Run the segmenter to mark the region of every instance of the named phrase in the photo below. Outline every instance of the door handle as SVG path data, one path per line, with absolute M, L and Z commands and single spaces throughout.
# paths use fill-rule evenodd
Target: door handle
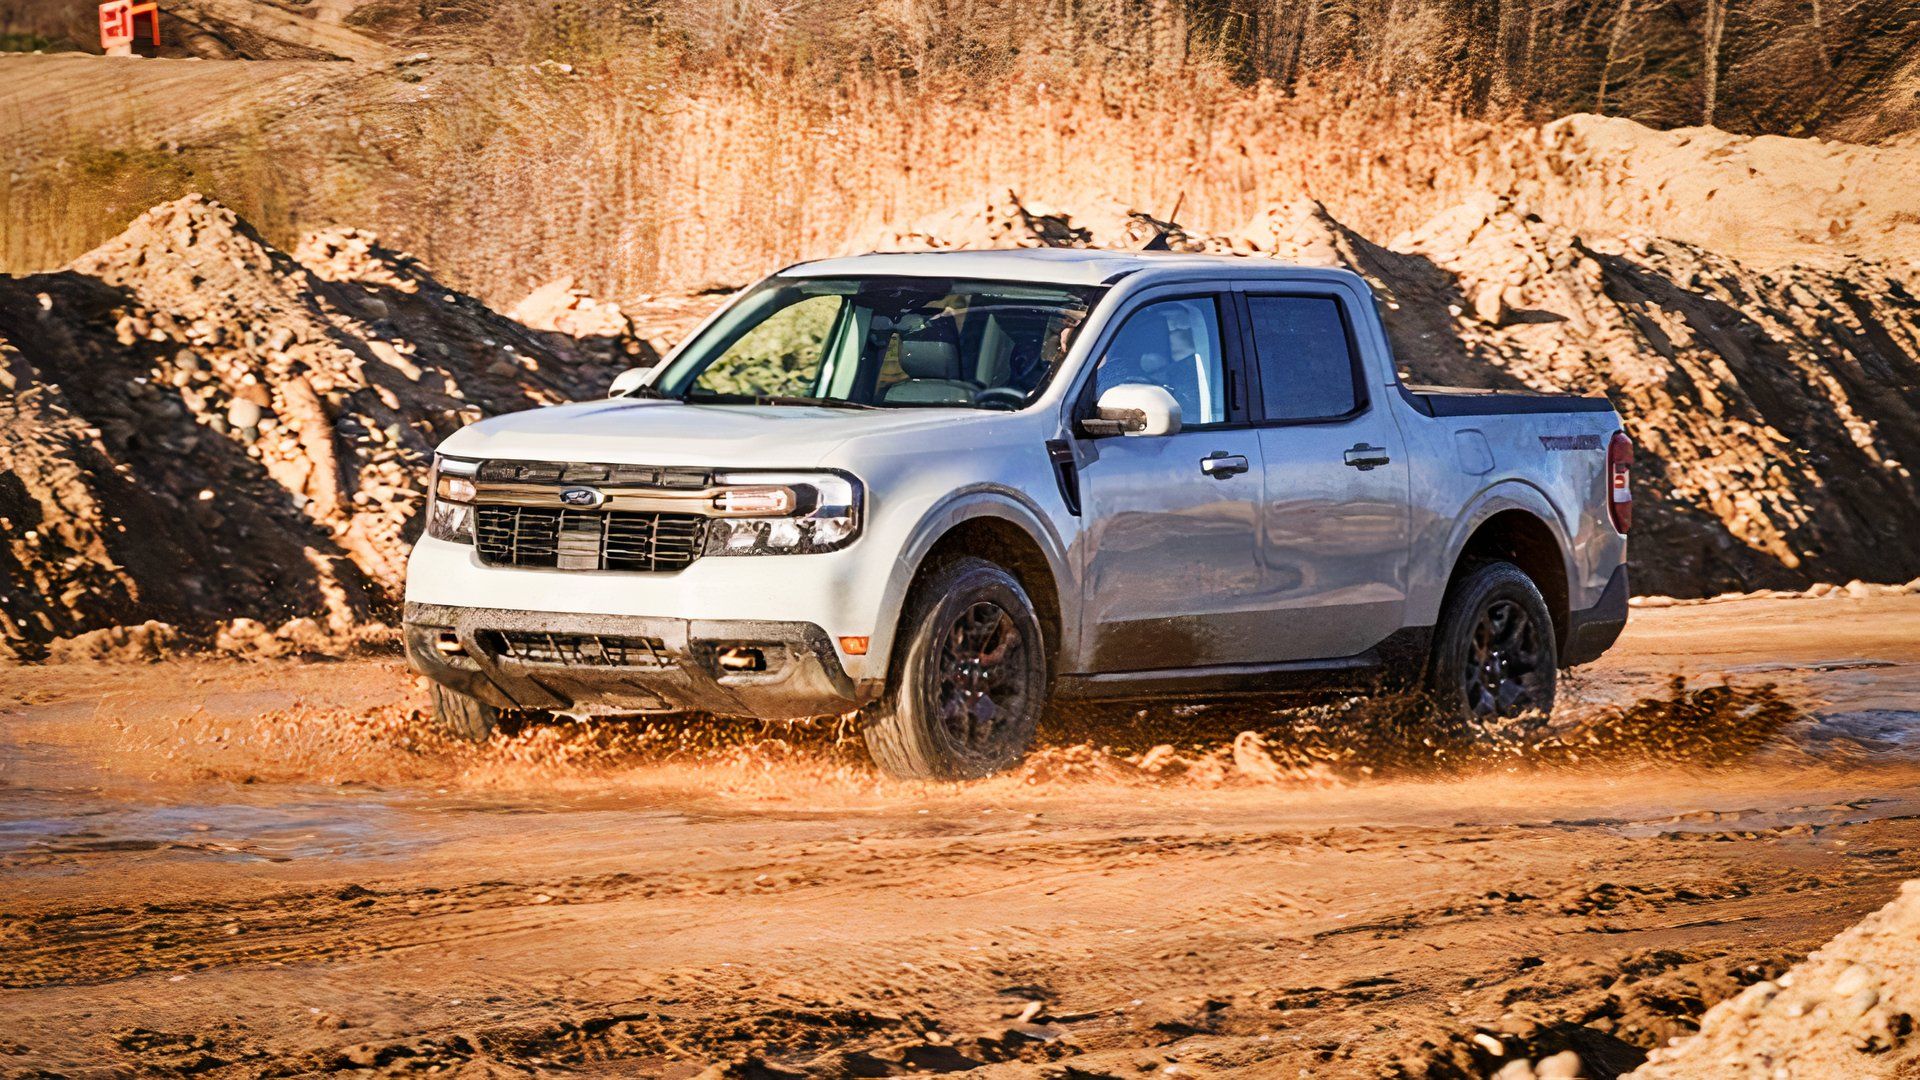
M 1224 452 L 1216 452 L 1200 461 L 1200 467 L 1202 472 L 1216 479 L 1223 479 L 1233 475 L 1249 472 L 1250 465 L 1247 458 L 1242 455 L 1230 455 Z
M 1366 471 L 1378 466 L 1382 466 L 1390 463 L 1390 458 L 1385 448 L 1371 445 L 1361 442 L 1344 452 L 1344 460 L 1346 465 Z

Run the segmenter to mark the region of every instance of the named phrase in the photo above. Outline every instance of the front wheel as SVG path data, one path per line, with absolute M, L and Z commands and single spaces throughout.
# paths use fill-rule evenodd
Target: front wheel
M 1046 703 L 1048 676 L 1045 640 L 1034 607 L 1018 580 L 998 565 L 969 556 L 940 566 L 915 588 L 902 623 L 903 642 L 885 696 L 864 727 L 865 740 L 872 758 L 885 771 L 899 778 L 964 779 L 985 776 L 1013 766 L 1025 757 Z
M 455 738 L 482 743 L 490 738 L 500 727 L 502 709 L 436 683 L 432 683 L 429 688 L 435 723 L 443 732 Z
M 1515 565 L 1504 562 L 1488 562 L 1469 570 L 1451 589 L 1436 630 L 1429 688 L 1444 713 L 1469 723 L 1508 719 L 1531 714 L 1550 714 L 1556 694 L 1557 666 L 1555 631 L 1546 603 L 1532 579 Z

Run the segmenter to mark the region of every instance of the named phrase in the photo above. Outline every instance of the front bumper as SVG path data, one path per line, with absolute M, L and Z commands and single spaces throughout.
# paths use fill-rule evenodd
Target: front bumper
M 827 632 L 812 623 L 747 620 L 693 620 L 642 616 L 573 614 L 407 603 L 404 610 L 406 651 L 411 667 L 442 685 L 501 708 L 591 712 L 697 711 L 772 719 L 793 719 L 847 712 L 860 706 L 868 696 L 846 672 Z M 751 649 L 764 659 L 764 670 L 727 670 L 720 665 L 720 653 L 734 647 Z

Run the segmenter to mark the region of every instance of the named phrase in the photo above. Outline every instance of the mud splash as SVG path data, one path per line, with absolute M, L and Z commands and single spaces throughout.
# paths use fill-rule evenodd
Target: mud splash
M 1407 697 L 1354 698 L 1337 704 L 1303 709 L 1203 706 L 1084 710 L 1051 718 L 1034 753 L 1019 769 L 983 783 L 994 790 L 1097 784 L 1197 787 L 1333 787 L 1384 779 L 1432 779 L 1504 771 L 1643 764 L 1668 766 L 1722 763 L 1788 744 L 1784 734 L 1810 717 L 1772 684 L 1694 686 L 1676 676 L 1663 693 L 1620 705 L 1570 704 L 1553 715 L 1442 728 L 1418 700 Z M 688 716 L 587 722 L 558 719 L 525 724 L 476 745 L 438 733 L 424 705 L 400 702 L 361 710 L 304 704 L 264 713 L 250 723 L 194 712 L 159 725 L 123 721 L 111 754 L 123 765 L 136 760 L 156 780 L 380 786 L 418 784 L 472 791 L 563 793 L 694 786 L 719 796 L 776 796 L 802 790 L 871 794 L 944 787 L 890 780 L 867 761 L 857 716 L 793 724 Z

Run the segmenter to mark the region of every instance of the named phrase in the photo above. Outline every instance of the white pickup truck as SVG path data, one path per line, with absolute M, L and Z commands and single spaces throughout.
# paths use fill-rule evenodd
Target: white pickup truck
M 1051 702 L 1366 692 L 1389 681 L 1426 687 L 1446 715 L 1501 718 L 1552 707 L 1558 669 L 1595 659 L 1626 624 L 1631 444 L 1605 399 L 1403 386 L 1368 286 L 1356 275 L 1225 256 L 1037 250 L 868 255 L 794 265 L 738 295 L 656 368 L 622 374 L 608 399 L 516 412 L 464 428 L 440 447 L 426 529 L 409 561 L 404 630 L 411 664 L 431 678 L 440 721 L 469 737 L 488 737 L 504 714 L 686 711 L 779 719 L 860 712 L 873 758 L 897 776 L 951 778 L 983 775 L 1019 762 Z

